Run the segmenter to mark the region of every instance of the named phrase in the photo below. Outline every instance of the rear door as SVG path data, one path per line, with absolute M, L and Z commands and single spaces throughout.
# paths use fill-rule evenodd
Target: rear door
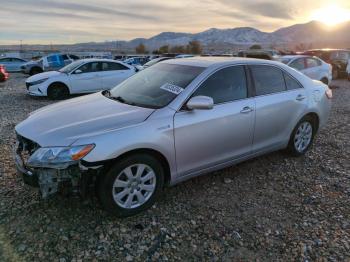
M 100 73 L 102 85 L 102 89 L 104 90 L 108 89 L 108 90 L 114 87 L 135 73 L 136 72 L 132 69 L 120 63 L 116 62 L 102 62 L 102 70 Z
M 296 123 L 305 110 L 307 105 L 306 93 L 304 88 L 291 76 L 287 73 L 282 71 L 280 68 L 268 65 L 252 65 L 250 67 L 256 94 L 255 100 L 256 108 L 256 117 L 254 134 L 253 151 L 256 152 L 272 149 L 276 149 L 280 148 L 288 143 L 289 137 Z
M 180 175 L 195 172 L 216 165 L 221 164 L 236 158 L 247 155 L 251 152 L 252 148 L 254 121 L 255 111 L 254 98 L 250 97 L 248 91 L 248 86 L 244 66 L 231 66 L 218 71 L 213 74 L 199 86 L 192 96 L 208 96 L 213 98 L 214 102 L 214 107 L 210 110 L 186 110 L 185 108 L 176 113 L 174 117 L 174 130 L 177 166 Z
M 69 80 L 72 94 L 73 93 L 79 93 L 83 92 L 84 93 L 95 92 L 102 89 L 102 82 L 100 74 L 101 67 L 101 63 L 99 62 L 89 62 L 74 70 L 69 76 Z

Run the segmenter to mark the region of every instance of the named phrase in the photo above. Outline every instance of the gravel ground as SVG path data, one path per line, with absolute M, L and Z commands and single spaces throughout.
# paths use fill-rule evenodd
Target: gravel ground
M 305 157 L 292 158 L 282 152 L 273 153 L 208 175 L 193 179 L 171 188 L 166 189 L 161 200 L 151 209 L 140 215 L 125 219 L 117 219 L 106 214 L 95 199 L 66 198 L 59 196 L 46 200 L 39 199 L 37 192 L 27 187 L 16 174 L 12 158 L 13 132 L 15 124 L 24 119 L 28 113 L 52 102 L 46 99 L 32 99 L 25 94 L 24 75 L 13 74 L 8 82 L 0 84 L 0 256 L 0 261 L 97 261 L 101 260 L 132 261 L 178 260 L 187 261 L 350 261 L 350 147 L 349 143 L 350 125 L 350 81 L 334 81 L 334 102 L 331 117 L 326 128 L 320 132 L 311 151 Z

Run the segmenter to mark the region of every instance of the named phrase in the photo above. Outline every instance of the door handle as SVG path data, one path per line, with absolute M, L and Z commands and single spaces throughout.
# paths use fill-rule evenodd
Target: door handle
M 301 101 L 305 99 L 307 97 L 303 96 L 305 95 L 299 94 L 296 98 L 297 101 Z
M 239 112 L 242 113 L 249 113 L 253 111 L 253 108 L 249 107 L 250 106 L 246 106 Z

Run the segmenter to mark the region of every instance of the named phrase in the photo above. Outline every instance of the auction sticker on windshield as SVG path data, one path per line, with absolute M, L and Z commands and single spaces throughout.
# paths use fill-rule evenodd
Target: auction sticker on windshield
M 180 87 L 169 83 L 164 83 L 166 84 L 163 84 L 160 88 L 167 91 L 177 95 L 181 93 L 184 89 Z

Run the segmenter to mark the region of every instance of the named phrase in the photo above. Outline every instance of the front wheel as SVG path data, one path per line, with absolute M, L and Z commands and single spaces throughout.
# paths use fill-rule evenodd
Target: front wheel
M 292 155 L 296 156 L 300 156 L 306 153 L 307 151 L 310 147 L 313 141 L 316 131 L 315 125 L 313 120 L 312 118 L 307 116 L 300 120 L 292 132 L 288 146 L 288 150 Z
M 164 171 L 162 165 L 157 159 L 150 155 L 144 154 L 135 154 L 121 160 L 113 166 L 110 169 L 102 178 L 98 186 L 98 195 L 102 205 L 107 211 L 119 217 L 125 217 L 137 214 L 151 207 L 161 192 L 164 184 Z
M 60 100 L 64 99 L 68 97 L 70 93 L 68 88 L 66 85 L 59 83 L 54 83 L 50 85 L 47 92 L 48 97 L 53 100 Z

